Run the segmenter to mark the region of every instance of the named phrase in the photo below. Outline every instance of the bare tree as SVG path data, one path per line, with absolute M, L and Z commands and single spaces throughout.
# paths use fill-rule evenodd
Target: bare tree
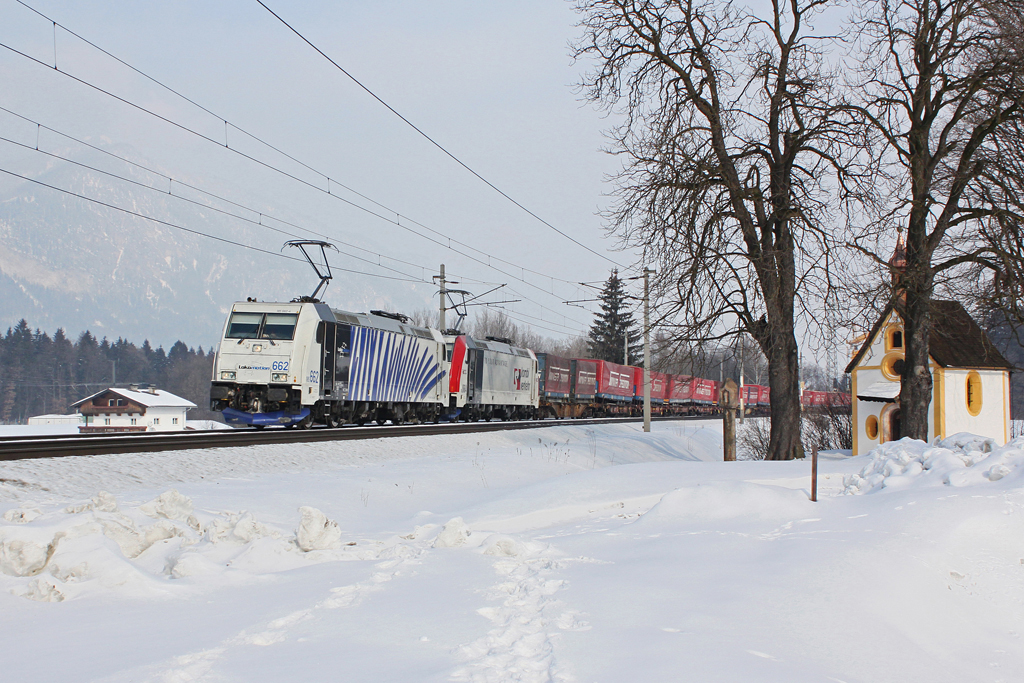
M 857 89 L 864 97 L 863 113 L 878 139 L 877 172 L 872 179 L 874 204 L 867 204 L 873 220 L 851 240 L 851 245 L 895 277 L 883 279 L 904 321 L 905 357 L 900 398 L 902 434 L 927 440 L 928 408 L 932 393 L 932 378 L 928 366 L 931 299 L 937 293 L 989 292 L 989 303 L 1016 313 L 1019 320 L 1024 275 L 1024 244 L 1021 233 L 1024 168 L 1021 144 L 1022 98 L 1022 0 L 881 0 L 868 6 L 860 20 L 864 65 Z M 905 257 L 889 264 L 894 232 L 905 229 Z
M 412 312 L 409 316 L 411 322 L 415 325 L 431 328 L 437 328 L 439 324 L 439 310 L 431 308 L 420 308 Z
M 584 78 L 582 89 L 590 100 L 621 114 L 624 122 L 613 131 L 614 151 L 627 159 L 617 179 L 617 202 L 609 214 L 613 229 L 627 245 L 643 247 L 645 259 L 658 265 L 660 281 L 659 322 L 674 322 L 680 340 L 698 345 L 740 333 L 750 334 L 767 358 L 772 407 L 769 459 L 801 458 L 798 348 L 795 331 L 798 316 L 812 310 L 808 299 L 829 285 L 830 232 L 836 197 L 852 187 L 843 154 L 860 146 L 858 121 L 848 116 L 837 88 L 837 76 L 826 64 L 820 39 L 808 35 L 809 23 L 831 0 L 796 0 L 748 8 L 714 0 L 577 0 L 584 35 L 574 46 L 576 57 L 596 60 L 596 69 Z

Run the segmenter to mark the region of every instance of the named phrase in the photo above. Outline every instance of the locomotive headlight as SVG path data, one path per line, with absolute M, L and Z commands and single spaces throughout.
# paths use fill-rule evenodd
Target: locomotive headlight
M 234 380 L 236 377 L 236 373 L 233 371 L 222 371 L 220 374 L 220 378 L 223 380 Z
M 287 382 L 288 377 L 287 373 L 272 373 L 272 382 Z

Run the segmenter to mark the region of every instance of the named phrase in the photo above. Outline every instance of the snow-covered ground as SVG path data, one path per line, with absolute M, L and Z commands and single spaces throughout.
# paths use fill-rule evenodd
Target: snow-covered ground
M 648 436 L 637 425 L 571 426 L 508 432 L 0 463 L 0 610 L 2 681 L 267 681 L 873 681 L 1024 681 L 1024 438 L 1003 449 L 961 436 L 934 447 L 905 440 L 858 459 L 826 454 L 820 463 L 819 503 L 808 501 L 809 462 L 721 462 L 720 422 L 656 423 Z
M 49 436 L 71 434 L 79 434 L 78 424 L 38 425 L 10 425 L 0 424 L 0 439 L 7 437 L 32 436 Z M 211 420 L 186 420 L 186 429 L 200 430 L 227 429 L 233 429 L 222 422 Z

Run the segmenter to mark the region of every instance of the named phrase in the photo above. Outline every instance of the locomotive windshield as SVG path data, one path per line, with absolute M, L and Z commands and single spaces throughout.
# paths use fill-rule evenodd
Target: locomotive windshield
M 230 319 L 226 336 L 227 338 L 240 339 L 257 338 L 260 325 L 264 314 L 258 313 L 243 313 L 237 312 L 232 314 Z
M 262 338 L 278 340 L 292 340 L 297 319 L 297 314 L 274 314 L 268 313 L 265 320 L 262 334 Z
M 298 314 L 291 314 L 236 312 L 230 318 L 226 338 L 235 339 L 252 339 L 259 338 L 275 340 L 293 340 Z

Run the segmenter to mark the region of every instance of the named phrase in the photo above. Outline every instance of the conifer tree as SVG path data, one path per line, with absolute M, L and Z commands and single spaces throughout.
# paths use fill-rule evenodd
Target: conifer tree
M 602 313 L 598 314 L 589 332 L 588 341 L 589 352 L 592 358 L 619 363 L 623 362 L 627 334 L 629 342 L 629 364 L 636 365 L 642 363 L 642 350 L 639 343 L 640 333 L 634 329 L 632 314 L 626 303 L 628 295 L 624 288 L 622 279 L 618 275 L 617 270 L 613 270 L 600 295 Z

